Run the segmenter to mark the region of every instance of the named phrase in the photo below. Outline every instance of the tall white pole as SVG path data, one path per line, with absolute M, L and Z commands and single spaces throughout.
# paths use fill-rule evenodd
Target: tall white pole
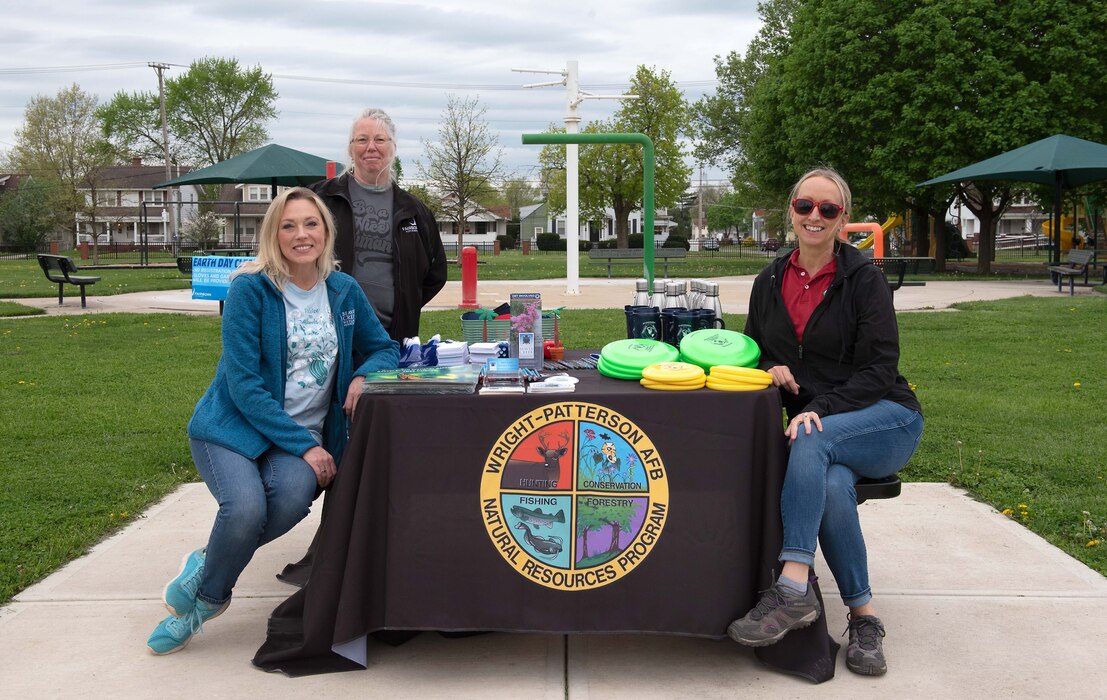
M 579 169 L 578 144 L 566 144 L 566 237 L 567 259 L 567 282 L 566 295 L 580 295 L 579 280 Z M 566 75 L 567 107 L 565 118 L 566 134 L 578 134 L 580 118 L 576 111 L 579 102 L 578 89 L 578 61 L 567 61 Z

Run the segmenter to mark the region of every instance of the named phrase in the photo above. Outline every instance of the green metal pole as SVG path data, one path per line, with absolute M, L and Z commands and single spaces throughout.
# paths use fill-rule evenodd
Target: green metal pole
M 606 144 L 641 144 L 643 148 L 643 202 L 644 224 L 644 273 L 652 290 L 654 276 L 655 243 L 654 238 L 654 189 L 655 155 L 654 144 L 647 135 L 639 133 L 562 134 L 537 133 L 521 135 L 523 145 Z

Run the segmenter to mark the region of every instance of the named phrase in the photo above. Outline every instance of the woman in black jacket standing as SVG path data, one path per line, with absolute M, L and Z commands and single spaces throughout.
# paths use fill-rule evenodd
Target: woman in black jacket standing
M 850 612 L 847 668 L 860 674 L 881 675 L 887 671 L 882 646 L 884 627 L 873 609 L 864 540 L 860 528 L 854 486 L 859 479 L 890 476 L 905 465 L 917 447 L 923 426 L 920 404 L 898 369 L 899 350 L 898 329 L 890 292 L 882 272 L 852 246 L 837 239 L 852 206 L 850 190 L 842 177 L 831 169 L 816 169 L 805 174 L 794 186 L 790 199 L 790 218 L 799 248 L 767 265 L 754 282 L 745 332 L 762 348 L 760 367 L 770 372 L 788 413 L 789 462 L 780 500 L 784 534 L 781 575 L 751 611 L 728 627 L 729 636 L 743 645 L 762 646 L 778 642 L 788 631 L 810 625 L 822 612 L 808 581 L 818 542 Z

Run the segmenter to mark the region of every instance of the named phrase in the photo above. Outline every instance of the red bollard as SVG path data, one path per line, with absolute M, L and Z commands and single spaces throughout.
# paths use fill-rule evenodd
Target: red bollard
M 462 270 L 462 301 L 457 308 L 463 309 L 480 308 L 477 299 L 477 249 L 472 246 L 464 246 L 461 254 Z
M 334 161 L 327 161 L 326 166 L 326 178 L 329 179 L 335 178 L 337 174 L 337 163 Z

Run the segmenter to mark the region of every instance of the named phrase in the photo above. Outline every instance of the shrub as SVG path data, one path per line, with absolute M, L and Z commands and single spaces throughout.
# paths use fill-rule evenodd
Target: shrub
M 506 234 L 501 234 L 496 237 L 496 239 L 500 244 L 501 250 L 510 250 L 515 248 L 515 239 L 513 236 Z
M 644 248 L 644 235 L 640 233 L 630 234 L 627 237 L 627 247 L 631 249 L 640 249 Z
M 682 236 L 670 235 L 661 247 L 664 248 L 682 248 L 685 250 L 690 250 L 690 244 L 688 240 Z
M 565 250 L 565 243 L 558 234 L 549 232 L 536 235 L 536 239 L 538 250 L 543 251 L 550 251 Z

